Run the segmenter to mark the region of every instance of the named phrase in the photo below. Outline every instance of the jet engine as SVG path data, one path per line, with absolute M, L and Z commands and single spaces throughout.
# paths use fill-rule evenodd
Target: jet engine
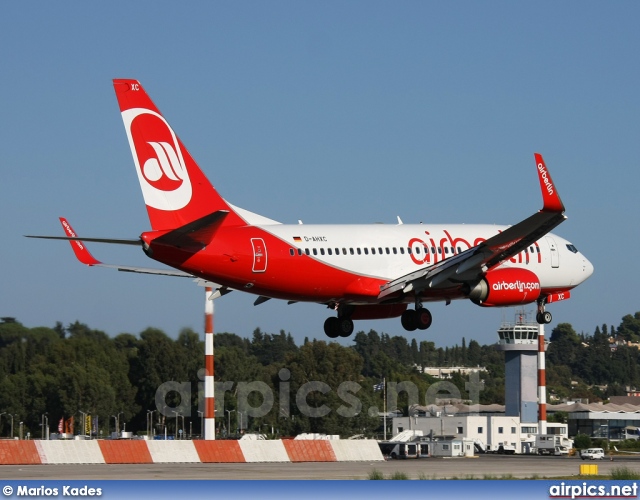
M 476 304 L 483 307 L 512 306 L 529 303 L 536 301 L 540 295 L 541 291 L 540 283 L 536 274 L 526 269 L 510 268 L 504 268 L 490 271 L 474 285 L 472 285 L 467 297 Z

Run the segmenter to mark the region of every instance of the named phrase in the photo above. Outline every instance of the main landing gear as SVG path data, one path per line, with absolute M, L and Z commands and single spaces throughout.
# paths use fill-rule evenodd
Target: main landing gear
M 347 338 L 353 333 L 354 329 L 354 325 L 353 321 L 349 318 L 343 317 L 328 317 L 324 324 L 324 330 L 326 335 L 330 338 L 336 338 L 340 337 Z
M 552 320 L 552 314 L 545 310 L 546 301 L 543 299 L 538 301 L 538 310 L 536 316 L 536 320 L 538 324 L 549 324 Z
M 429 310 L 423 307 L 421 303 L 416 301 L 416 305 L 415 309 L 408 309 L 404 311 L 401 317 L 401 323 L 404 329 L 408 331 L 415 331 L 416 329 L 425 330 L 431 326 L 432 322 L 432 315 Z

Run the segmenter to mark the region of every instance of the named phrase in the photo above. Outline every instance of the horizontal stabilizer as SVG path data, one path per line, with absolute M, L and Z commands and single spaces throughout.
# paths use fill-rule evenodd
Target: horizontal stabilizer
M 194 249 L 198 250 L 208 245 L 211 241 L 216 231 L 220 226 L 225 217 L 229 214 L 229 211 L 223 210 L 219 210 L 171 231 L 153 240 L 153 244 L 159 244 L 177 247 L 187 249 Z

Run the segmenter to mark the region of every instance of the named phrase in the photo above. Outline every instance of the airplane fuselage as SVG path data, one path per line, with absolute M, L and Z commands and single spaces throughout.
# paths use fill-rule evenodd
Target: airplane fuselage
M 380 287 L 392 279 L 435 264 L 474 247 L 507 228 L 507 226 L 484 225 L 375 224 L 365 225 L 344 225 L 270 224 L 268 225 L 222 228 L 215 239 L 205 248 L 193 254 L 176 254 L 172 248 L 168 253 L 153 251 L 152 258 L 187 272 L 222 285 L 267 297 L 296 301 L 328 302 L 340 300 L 352 304 L 376 304 Z M 537 276 L 543 293 L 548 294 L 571 289 L 586 279 L 592 272 L 591 264 L 574 246 L 559 236 L 550 233 L 497 267 L 527 269 Z M 421 297 L 423 301 L 466 298 L 465 290 L 453 281 L 448 281 L 439 286 L 424 292 Z

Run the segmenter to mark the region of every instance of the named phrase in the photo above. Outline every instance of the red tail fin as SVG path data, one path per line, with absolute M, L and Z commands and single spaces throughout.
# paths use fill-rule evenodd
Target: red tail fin
M 242 223 L 242 221 L 216 191 L 137 80 L 114 79 L 113 83 L 124 123 L 132 154 L 152 228 L 156 230 L 174 229 L 219 210 L 230 211 L 225 223 Z

